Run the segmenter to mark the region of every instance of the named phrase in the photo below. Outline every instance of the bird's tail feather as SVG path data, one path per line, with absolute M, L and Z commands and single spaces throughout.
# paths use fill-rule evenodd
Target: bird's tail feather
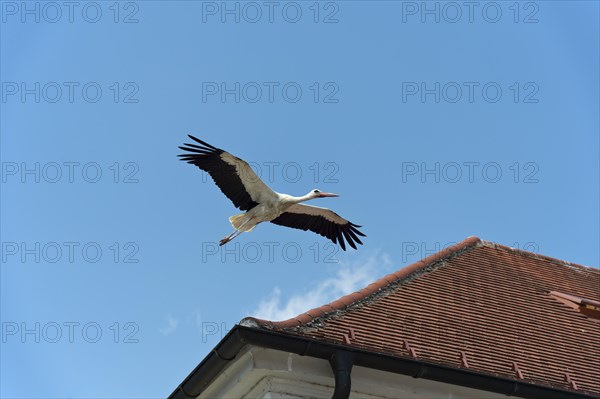
M 256 225 L 250 224 L 248 223 L 244 224 L 248 218 L 246 214 L 243 213 L 229 217 L 229 220 L 232 225 L 236 230 L 240 230 L 245 232 L 249 232 L 252 231 L 255 226 Z

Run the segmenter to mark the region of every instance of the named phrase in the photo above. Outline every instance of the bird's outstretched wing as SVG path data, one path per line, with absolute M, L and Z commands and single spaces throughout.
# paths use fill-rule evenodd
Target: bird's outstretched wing
M 190 135 L 188 136 L 200 145 L 186 143 L 178 148 L 188 152 L 179 156 L 182 160 L 197 166 L 209 174 L 220 189 L 233 203 L 236 207 L 244 211 L 250 210 L 259 203 L 268 200 L 277 198 L 276 193 L 267 186 L 256 174 L 247 162 Z
M 330 209 L 301 204 L 294 204 L 285 212 L 270 222 L 279 225 L 304 230 L 309 230 L 330 239 L 335 243 L 339 243 L 343 250 L 346 250 L 344 238 L 352 248 L 357 249 L 355 242 L 362 244 L 357 235 L 366 236 L 357 229 L 362 226 L 356 225 L 341 217 Z

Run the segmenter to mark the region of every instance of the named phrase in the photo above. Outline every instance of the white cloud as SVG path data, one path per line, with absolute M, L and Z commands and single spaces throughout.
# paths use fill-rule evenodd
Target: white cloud
M 179 321 L 170 314 L 166 316 L 166 319 L 168 323 L 167 327 L 159 329 L 160 333 L 165 336 L 167 336 L 175 332 L 179 324 Z
M 340 268 L 334 276 L 317 283 L 313 288 L 306 292 L 292 295 L 285 303 L 282 299 L 282 294 L 279 288 L 275 287 L 271 295 L 260 302 L 256 310 L 251 313 L 251 317 L 274 321 L 287 320 L 309 310 L 326 304 L 343 296 L 361 289 L 379 278 L 388 271 L 392 263 L 387 254 L 376 254 L 364 260 L 352 263 L 339 262 Z

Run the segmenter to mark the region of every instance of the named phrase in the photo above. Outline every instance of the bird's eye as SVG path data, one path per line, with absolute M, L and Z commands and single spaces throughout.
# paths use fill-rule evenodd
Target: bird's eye
M 319 190 L 315 190 L 312 192 L 316 193 L 319 193 Z

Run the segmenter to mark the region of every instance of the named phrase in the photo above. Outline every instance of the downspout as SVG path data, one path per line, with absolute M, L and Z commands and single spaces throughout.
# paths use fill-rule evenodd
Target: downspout
M 335 351 L 329 360 L 335 379 L 335 387 L 332 399 L 348 399 L 351 391 L 351 372 L 353 364 L 353 357 L 352 353 L 345 351 Z

